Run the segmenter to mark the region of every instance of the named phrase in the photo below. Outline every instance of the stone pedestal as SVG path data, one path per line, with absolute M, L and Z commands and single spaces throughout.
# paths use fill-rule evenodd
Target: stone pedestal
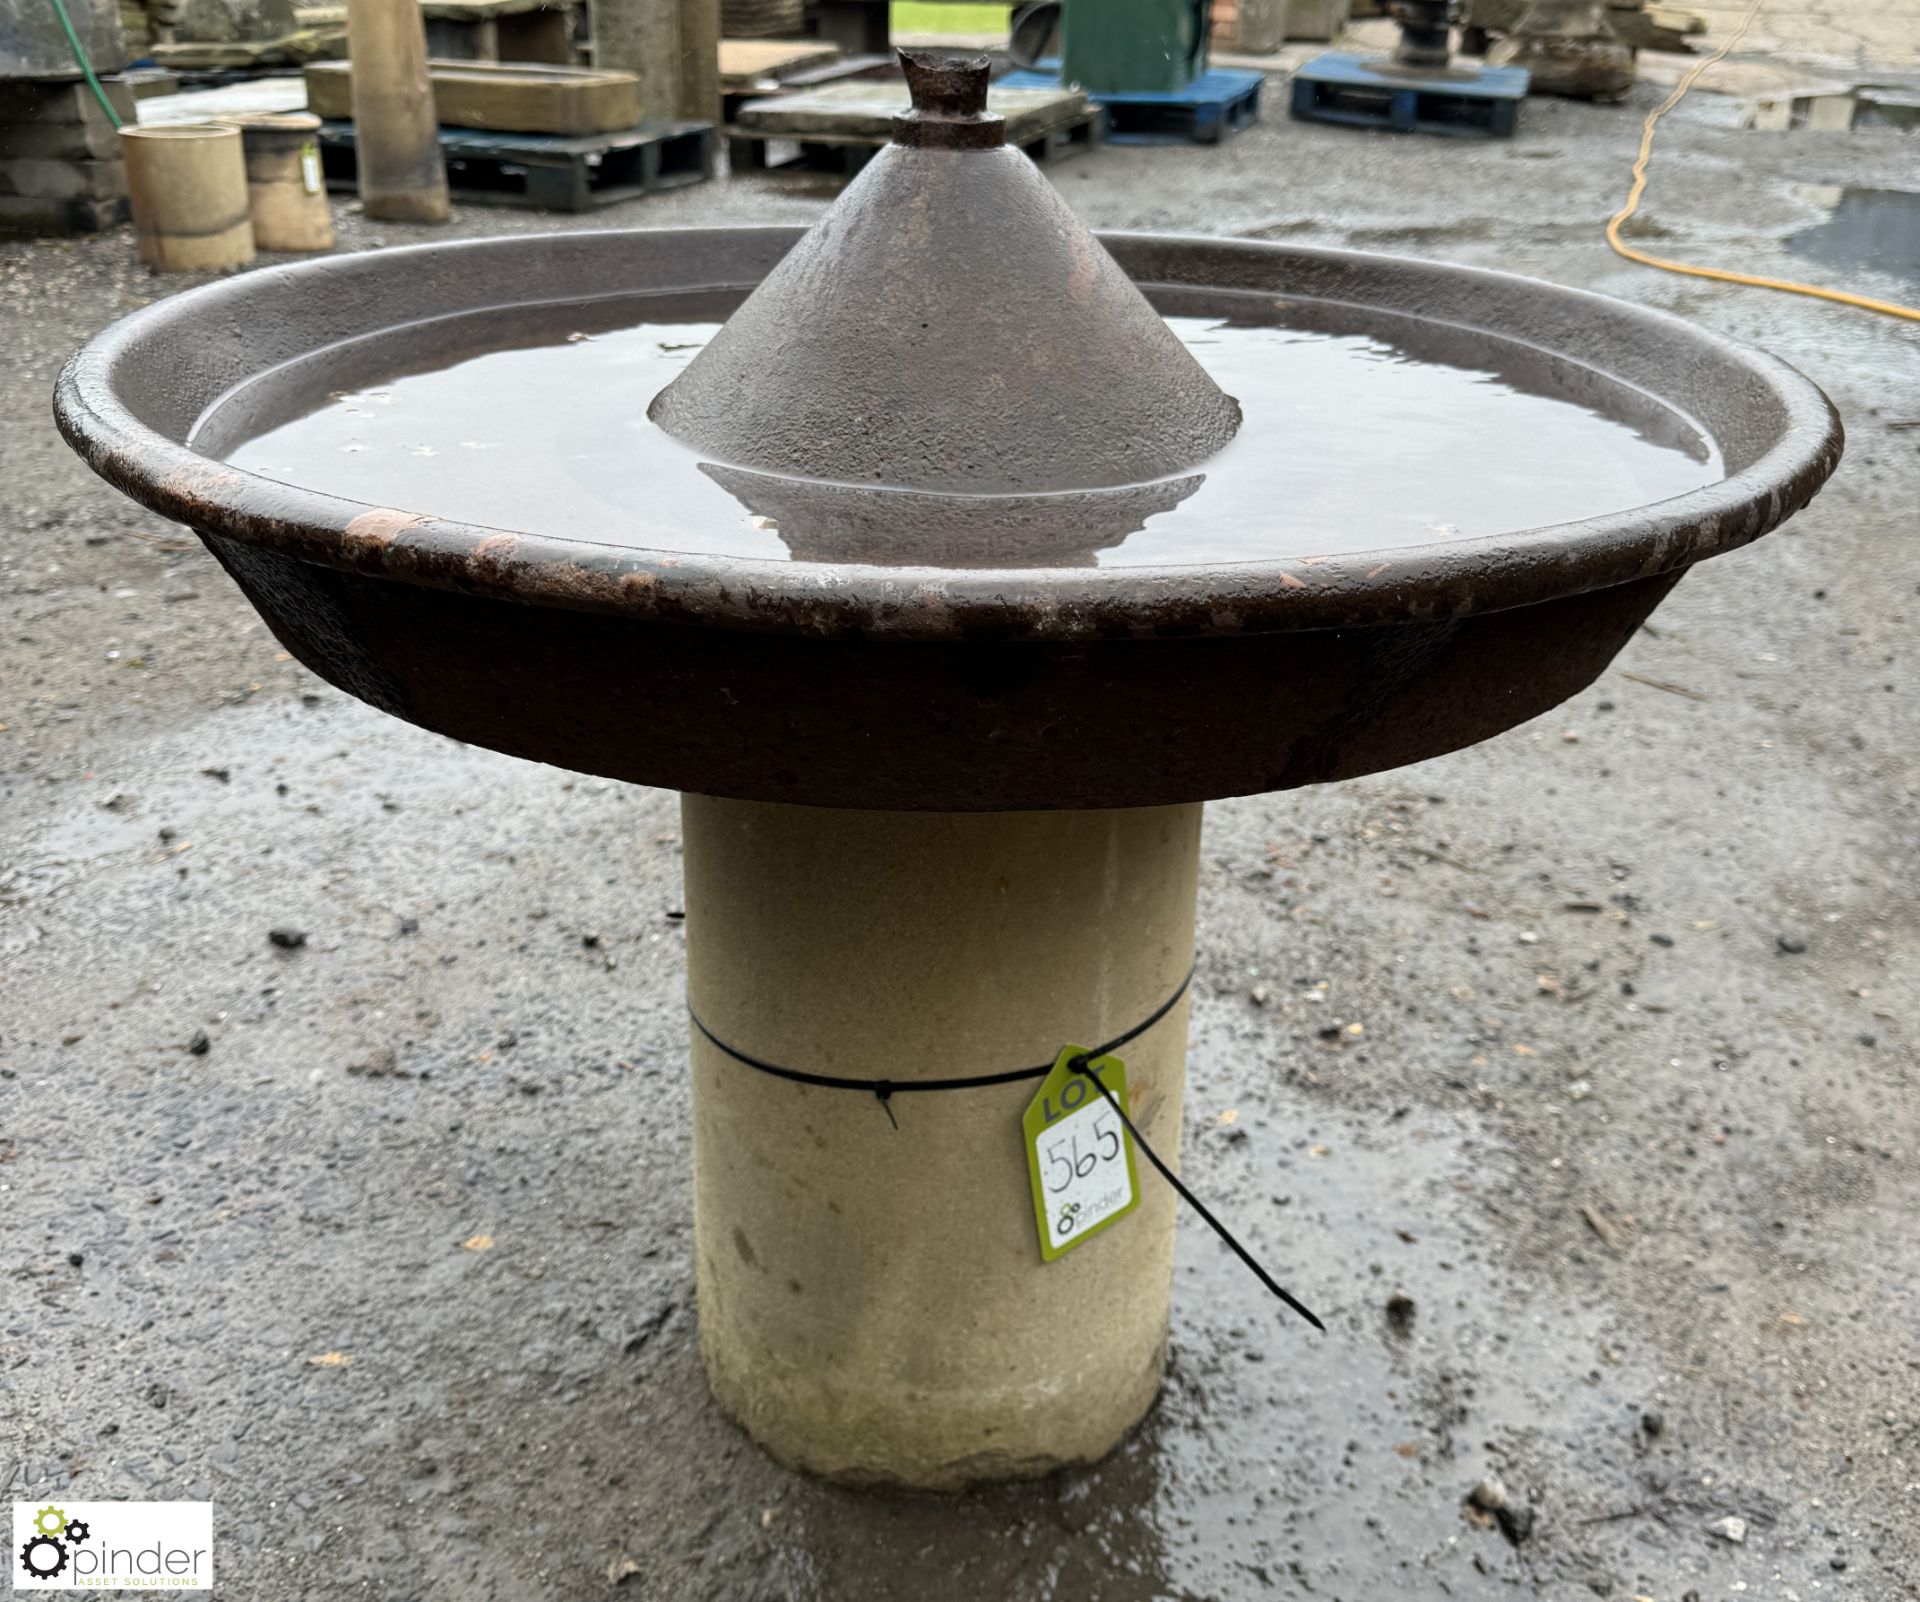
M 719 1401 L 779 1460 L 835 1479 L 937 1487 L 1044 1472 L 1106 1454 L 1149 1409 L 1162 1379 L 1176 1198 L 1141 1160 L 1139 1209 L 1051 1264 L 1039 1252 L 1020 1121 L 1038 1083 L 893 1096 L 896 1129 L 872 1095 L 784 1082 L 733 1060 L 695 1032 L 693 1051 L 695 1221 L 701 1343 Z M 1065 1044 L 1097 1045 L 1150 1015 L 1179 985 L 1192 960 L 1199 805 L 1098 812 L 951 814 L 849 812 L 686 796 L 683 801 L 690 1001 L 705 1023 L 733 1047 L 771 1062 L 835 1076 L 898 1080 L 971 1076 L 1047 1061 Z M 1185 1002 L 1124 1051 L 1136 1125 L 1169 1162 L 1179 1153 L 1187 1013 Z
M 1611 10 L 1604 0 L 1532 0 L 1507 37 L 1492 46 L 1487 55 L 1488 65 L 1522 67 L 1530 73 L 1530 92 L 1618 102 L 1630 92 L 1635 78 L 1635 54 L 1610 24 Z

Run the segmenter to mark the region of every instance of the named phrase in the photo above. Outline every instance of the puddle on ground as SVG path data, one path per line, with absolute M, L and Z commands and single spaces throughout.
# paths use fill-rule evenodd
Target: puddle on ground
M 1520 1289 L 1479 1220 L 1511 1158 L 1462 1122 L 1414 1110 L 1375 1122 L 1315 1109 L 1310 1095 L 1283 1083 L 1279 1062 L 1249 1063 L 1247 1044 L 1201 1033 L 1192 1052 L 1184 1175 L 1279 1278 L 1317 1310 L 1329 1328 L 1319 1336 L 1277 1305 L 1196 1218 L 1181 1217 L 1168 1384 L 1145 1426 L 1095 1468 L 955 1498 L 859 1496 L 797 1481 L 811 1556 L 837 1598 L 985 1595 L 1053 1602 L 1096 1595 L 1113 1602 L 1292 1594 L 1350 1599 L 1476 1594 L 1490 1584 L 1526 1582 L 1533 1558 L 1462 1516 L 1463 1495 L 1485 1474 L 1513 1476 L 1529 1444 L 1550 1443 L 1601 1481 L 1600 1460 L 1626 1448 L 1634 1404 L 1653 1377 L 1606 1363 L 1605 1308 L 1531 1296 Z M 1396 1291 L 1413 1298 L 1411 1324 L 1397 1328 L 1385 1309 Z
M 1920 87 L 1913 84 L 1868 84 L 1859 85 L 1855 91 L 1857 103 L 1853 126 L 1857 128 L 1878 127 L 1894 127 L 1909 130 L 1920 126 Z
M 1830 208 L 1831 216 L 1825 221 L 1791 235 L 1786 242 L 1788 250 L 1798 256 L 1830 266 L 1871 271 L 1920 285 L 1920 191 L 1808 185 L 1797 187 L 1802 197 Z

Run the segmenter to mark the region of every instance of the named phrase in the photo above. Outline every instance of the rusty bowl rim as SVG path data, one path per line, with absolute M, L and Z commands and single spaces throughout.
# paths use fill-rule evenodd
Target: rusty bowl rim
M 55 388 L 54 415 L 61 433 L 98 474 L 144 507 L 196 530 L 325 566 L 479 596 L 687 625 L 794 634 L 909 640 L 1171 638 L 1385 625 L 1503 611 L 1655 576 L 1752 542 L 1803 508 L 1838 465 L 1844 442 L 1841 418 L 1824 393 L 1796 368 L 1754 347 L 1657 309 L 1515 273 L 1371 252 L 1202 235 L 1101 232 L 1096 237 L 1122 257 L 1197 250 L 1224 260 L 1253 254 L 1331 268 L 1424 273 L 1456 290 L 1550 295 L 1696 347 L 1765 391 L 1785 417 L 1776 439 L 1745 469 L 1674 498 L 1593 518 L 1465 540 L 1320 557 L 1109 568 L 932 568 L 774 561 L 594 544 L 372 506 L 237 470 L 144 423 L 122 399 L 114 379 L 158 330 L 184 319 L 219 316 L 228 298 L 255 291 L 262 272 L 295 297 L 308 276 L 372 261 L 396 263 L 459 252 L 521 254 L 563 241 L 575 249 L 611 249 L 638 237 L 765 244 L 802 237 L 804 226 L 747 226 L 520 234 L 382 248 L 244 272 L 170 296 L 107 326 L 66 363 Z M 1204 281 L 1141 276 L 1142 288 L 1211 287 Z

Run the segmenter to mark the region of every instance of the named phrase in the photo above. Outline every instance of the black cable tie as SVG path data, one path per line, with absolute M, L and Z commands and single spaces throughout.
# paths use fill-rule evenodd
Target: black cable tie
M 1323 1334 L 1326 1328 L 1319 1318 L 1283 1288 L 1147 1144 L 1112 1092 L 1089 1065 L 1143 1035 L 1172 1012 L 1190 988 L 1195 969 L 1190 967 L 1178 986 L 1149 1016 L 1105 1043 L 1068 1058 L 1068 1067 L 1092 1081 L 1157 1172 L 1277 1298 Z M 701 1018 L 688 1001 L 689 1018 L 701 1035 L 726 1056 L 750 1068 L 787 1081 L 820 1088 L 857 1090 L 875 1095 L 894 1129 L 900 1128 L 890 1103 L 896 1093 L 967 1090 L 1043 1078 L 1053 1070 L 1054 1062 L 978 1076 L 904 1081 L 824 1075 L 774 1064 L 737 1049 L 716 1035 Z
M 973 1089 L 1044 1078 L 1053 1068 L 1055 1062 L 975 1076 L 903 1081 L 826 1075 L 779 1065 L 740 1050 L 717 1036 L 688 1001 L 688 1017 L 700 1034 L 725 1055 L 750 1068 L 787 1081 L 821 1088 L 853 1090 L 878 1095 L 884 1085 L 888 1095 Z M 1174 991 L 1147 1017 L 1105 1043 L 1086 1052 L 1089 1059 L 1114 1052 L 1134 1040 L 1164 1019 L 1178 1004 L 1190 987 L 1195 971 L 1191 966 Z
M 1138 1147 L 1162 1177 L 1254 1274 L 1271 1293 L 1318 1330 L 1325 1334 L 1325 1326 L 1317 1316 L 1276 1281 L 1231 1232 L 1168 1167 L 1142 1136 L 1112 1091 L 1087 1062 L 1085 1056 L 1069 1062 L 1075 1072 L 1089 1079 L 1119 1118 Z

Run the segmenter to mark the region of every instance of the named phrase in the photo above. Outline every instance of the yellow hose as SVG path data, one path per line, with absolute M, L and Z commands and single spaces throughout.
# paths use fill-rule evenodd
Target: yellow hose
M 1727 55 L 1745 34 L 1761 9 L 1762 0 L 1753 0 L 1738 25 L 1722 45 L 1684 74 L 1666 100 L 1645 118 L 1627 202 L 1606 224 L 1606 240 L 1614 251 L 1627 260 L 1672 273 L 1807 296 L 1920 323 L 1920 309 L 1804 283 L 1676 262 L 1645 253 L 1622 241 L 1619 229 L 1636 211 L 1644 193 L 1656 126 L 1663 116 L 1675 107 L 1705 72 Z

